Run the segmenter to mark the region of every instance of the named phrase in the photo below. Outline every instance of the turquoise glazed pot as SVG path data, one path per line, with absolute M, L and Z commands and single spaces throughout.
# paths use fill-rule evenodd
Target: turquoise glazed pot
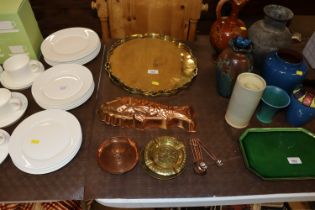
M 217 89 L 219 94 L 224 97 L 230 97 L 237 77 L 240 73 L 247 72 L 252 72 L 253 68 L 253 60 L 251 52 L 252 52 L 252 45 L 251 40 L 240 37 L 230 40 L 229 47 L 222 51 L 218 57 L 216 67 L 216 71 Z
M 296 51 L 289 49 L 280 49 L 280 50 L 272 52 L 268 54 L 265 60 L 262 75 L 268 85 L 277 86 L 285 90 L 290 94 L 293 90 L 298 84 L 302 83 L 306 76 L 307 72 L 307 67 L 303 58 L 302 54 Z
M 278 87 L 274 86 L 267 86 L 265 90 L 264 91 L 261 101 L 262 101 L 260 105 L 256 114 L 257 119 L 261 122 L 266 124 L 271 123 L 273 118 L 278 111 L 287 107 L 290 103 L 290 97 L 287 93 L 287 92 Z

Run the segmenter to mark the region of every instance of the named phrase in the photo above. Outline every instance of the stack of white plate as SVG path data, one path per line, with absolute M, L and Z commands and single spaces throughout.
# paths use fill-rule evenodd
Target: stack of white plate
M 79 106 L 88 100 L 91 96 L 94 90 L 95 85 L 91 71 L 87 68 L 81 65 L 77 64 L 60 64 L 55 66 L 48 69 L 38 77 L 36 79 L 33 83 L 32 88 L 32 94 L 35 100 L 39 106 L 45 109 L 58 109 L 69 110 L 75 108 Z
M 26 173 L 35 174 L 46 174 L 57 170 L 69 163 L 75 156 L 79 150 L 82 142 L 82 133 L 80 124 L 76 117 L 70 113 L 63 110 L 45 110 L 29 116 L 16 127 L 11 136 L 9 143 L 9 154 L 15 166 Z
M 101 43 L 97 33 L 90 29 L 86 28 L 74 27 L 76 28 L 69 28 L 60 30 L 50 35 L 42 42 L 41 47 L 41 51 L 44 57 L 44 59 L 49 65 L 54 66 L 59 64 L 72 63 L 80 64 L 82 65 L 94 59 L 98 54 L 101 48 Z
M 5 130 L 0 129 L 0 164 L 5 160 L 8 154 L 8 148 L 10 136 Z

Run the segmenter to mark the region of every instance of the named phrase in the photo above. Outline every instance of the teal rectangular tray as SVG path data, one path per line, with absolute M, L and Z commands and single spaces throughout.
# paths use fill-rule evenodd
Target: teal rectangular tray
M 273 180 L 290 179 L 294 180 L 301 179 L 315 179 L 315 135 L 307 130 L 302 128 L 249 128 L 240 137 L 240 146 L 247 168 L 265 180 Z

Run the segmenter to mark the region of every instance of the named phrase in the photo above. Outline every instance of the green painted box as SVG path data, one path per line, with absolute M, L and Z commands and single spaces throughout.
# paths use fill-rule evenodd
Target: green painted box
M 4 62 L 7 58 L 15 54 L 26 53 L 33 59 L 39 59 L 40 55 L 40 46 L 43 40 L 42 35 L 40 31 L 36 20 L 30 4 L 28 0 L 0 0 L 0 64 Z

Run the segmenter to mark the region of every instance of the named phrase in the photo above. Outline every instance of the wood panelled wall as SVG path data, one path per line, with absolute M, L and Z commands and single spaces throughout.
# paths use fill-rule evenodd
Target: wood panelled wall
M 101 34 L 101 27 L 96 12 L 90 9 L 90 4 L 91 0 L 30 0 L 34 12 L 40 28 L 44 37 L 52 33 L 57 30 L 68 27 L 80 26 L 90 28 Z M 315 15 L 315 5 L 313 0 L 252 0 L 242 9 L 240 16 L 246 22 L 250 23 L 263 17 L 263 13 L 262 8 L 266 5 L 271 3 L 283 5 L 289 7 L 297 15 Z M 216 19 L 215 10 L 216 4 L 218 0 L 205 0 L 203 1 L 209 4 L 209 11 L 202 14 L 197 31 L 202 34 L 208 33 L 211 23 Z M 229 9 L 228 4 L 224 9 L 223 13 L 228 14 Z
M 36 18 L 43 35 L 45 37 L 54 32 L 60 29 L 71 27 L 87 27 L 92 29 L 101 34 L 101 26 L 99 20 L 95 11 L 91 9 L 90 4 L 91 0 L 29 0 L 31 4 Z

